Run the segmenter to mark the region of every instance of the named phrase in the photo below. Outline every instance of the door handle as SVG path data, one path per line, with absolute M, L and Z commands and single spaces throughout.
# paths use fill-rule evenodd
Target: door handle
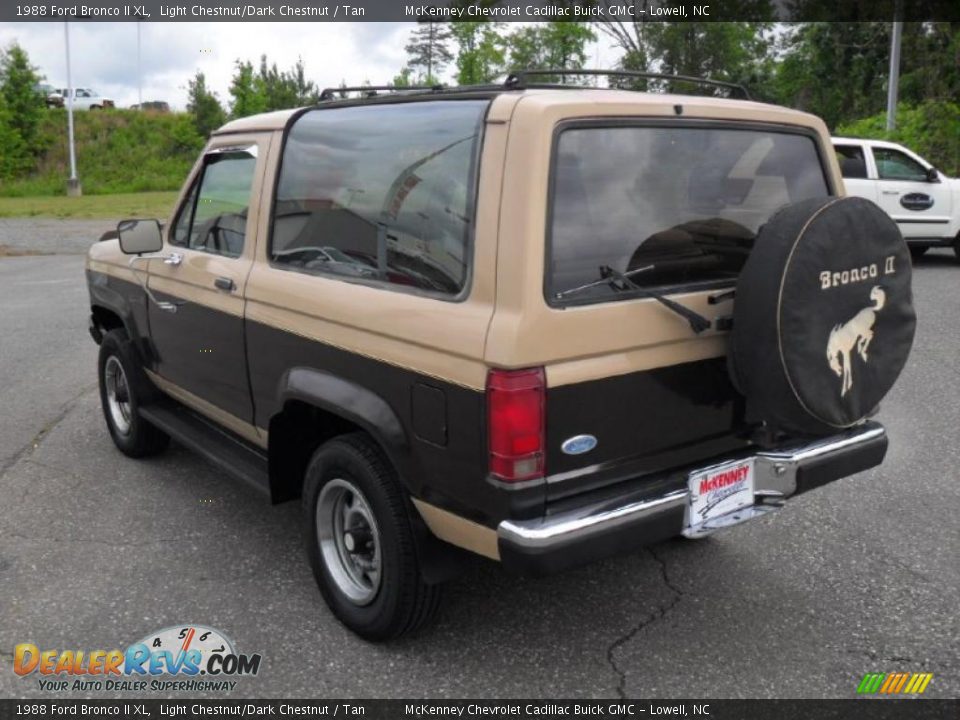
M 901 191 L 891 190 L 883 190 L 882 193 L 886 195 L 899 195 Z
M 182 263 L 183 257 L 180 253 L 175 253 L 175 252 L 163 258 L 163 262 L 168 265 L 173 266 L 178 266 Z
M 214 280 L 214 284 L 216 288 L 229 292 L 233 291 L 235 288 L 235 284 L 231 278 L 223 277 L 218 277 Z

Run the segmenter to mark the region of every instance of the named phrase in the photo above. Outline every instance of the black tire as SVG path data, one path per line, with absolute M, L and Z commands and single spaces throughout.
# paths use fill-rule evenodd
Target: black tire
M 166 449 L 169 444 L 170 437 L 140 417 L 138 413 L 139 407 L 154 398 L 157 392 L 145 375 L 133 347 L 124 330 L 116 329 L 107 333 L 101 342 L 98 363 L 98 374 L 101 404 L 105 420 L 111 436 L 118 449 L 129 457 L 140 458 L 155 455 Z M 117 391 L 118 367 L 127 392 Z M 111 396 L 117 403 L 112 409 Z M 126 413 L 121 409 L 125 403 Z
M 910 244 L 909 248 L 911 256 L 914 260 L 918 259 L 925 255 L 929 249 L 929 246 L 919 245 L 914 245 Z
M 303 493 L 303 518 L 308 559 L 324 599 L 336 617 L 346 626 L 361 637 L 374 641 L 389 640 L 418 629 L 432 620 L 438 610 L 442 587 L 425 583 L 421 574 L 406 495 L 390 462 L 373 440 L 363 433 L 354 433 L 330 440 L 315 452 L 307 468 Z M 377 548 L 361 559 L 370 564 L 379 552 L 378 578 L 375 589 L 372 582 L 359 588 L 368 592 L 367 598 L 351 598 L 344 586 L 344 572 L 350 578 L 349 562 L 363 553 L 344 550 L 352 543 L 338 541 L 337 536 L 327 513 L 331 495 L 336 492 L 354 496 L 347 505 L 368 510 L 374 519 L 374 540 L 367 540 L 366 548 Z M 326 537 L 321 548 L 321 528 Z M 347 554 L 350 559 L 338 562 Z
M 953 248 L 957 261 L 960 262 L 960 235 L 958 235 L 954 242 Z

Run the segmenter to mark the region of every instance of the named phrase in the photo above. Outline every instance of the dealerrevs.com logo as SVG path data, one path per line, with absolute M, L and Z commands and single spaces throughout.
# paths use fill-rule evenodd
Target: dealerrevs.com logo
M 31 643 L 17 644 L 14 651 L 14 672 L 21 677 L 35 676 L 40 690 L 53 692 L 70 691 L 232 691 L 241 677 L 254 676 L 259 672 L 262 656 L 258 654 L 238 654 L 230 640 L 218 630 L 200 625 L 182 625 L 169 627 L 147 636 L 123 650 L 72 650 L 42 649 Z

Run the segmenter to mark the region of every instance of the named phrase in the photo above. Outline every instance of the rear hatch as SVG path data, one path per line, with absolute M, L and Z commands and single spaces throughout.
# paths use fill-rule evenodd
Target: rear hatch
M 780 206 L 833 193 L 829 166 L 819 127 L 705 118 L 591 117 L 557 122 L 550 140 L 544 230 L 546 246 L 542 264 L 527 257 L 528 266 L 539 266 L 540 315 L 528 301 L 522 319 L 511 330 L 525 360 L 540 360 L 546 369 L 546 447 L 547 501 L 652 473 L 698 464 L 747 445 L 751 430 L 744 422 L 742 400 L 730 381 L 726 365 L 727 332 L 715 322 L 732 314 L 731 291 L 759 228 Z M 650 295 L 664 296 L 714 321 L 710 330 L 695 334 L 688 320 Z M 495 327 L 491 333 L 492 356 L 508 335 Z

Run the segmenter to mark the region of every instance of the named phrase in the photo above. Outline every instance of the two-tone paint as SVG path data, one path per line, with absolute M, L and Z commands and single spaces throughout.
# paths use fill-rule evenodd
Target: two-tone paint
M 757 103 L 596 90 L 533 90 L 466 94 L 489 99 L 480 158 L 468 288 L 455 301 L 375 286 L 360 280 L 301 273 L 270 265 L 268 250 L 273 195 L 286 132 L 298 112 L 282 112 L 234 121 L 213 136 L 205 152 L 243 143 L 259 148 L 243 251 L 236 259 L 173 245 L 168 222 L 163 251 L 182 254 L 179 266 L 152 259 L 137 263 L 137 277 L 114 239 L 98 243 L 90 251 L 87 264 L 94 326 L 100 331 L 122 326 L 135 341 L 151 377 L 165 393 L 269 456 L 269 492 L 276 501 L 297 497 L 308 453 L 326 436 L 358 427 L 371 433 L 394 463 L 425 523 L 436 537 L 491 557 L 498 557 L 496 528 L 502 520 L 536 518 L 585 494 L 741 450 L 747 445 L 740 404 L 725 371 L 726 332 L 713 330 L 694 337 L 685 323 L 650 298 L 565 308 L 550 307 L 542 294 L 552 131 L 565 121 L 598 117 L 676 119 L 676 106 L 683 105 L 683 118 L 732 122 L 749 116 L 752 122 L 796 127 L 815 136 L 829 177 L 840 177 L 823 122 L 809 115 Z M 547 477 L 510 486 L 488 478 L 485 383 L 489 369 L 538 367 L 546 369 Z M 709 305 L 706 290 L 680 291 L 673 297 L 714 321 L 730 313 L 729 305 Z M 595 447 L 576 455 L 562 452 L 563 442 L 582 433 L 595 437 Z M 177 304 L 175 314 L 148 303 L 140 283 L 145 281 L 157 297 Z M 185 184 L 178 208 L 204 165 L 201 157 Z M 382 102 L 414 102 L 401 96 Z M 324 113 L 346 103 L 330 103 Z

